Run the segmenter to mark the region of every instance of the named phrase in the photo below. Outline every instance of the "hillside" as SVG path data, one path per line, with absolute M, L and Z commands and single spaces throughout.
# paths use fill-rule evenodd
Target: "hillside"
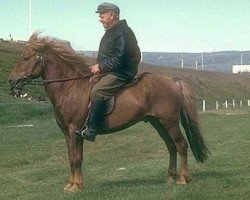
M 182 68 L 182 59 L 183 61 L 183 68 L 193 69 L 197 68 L 202 69 L 202 53 L 187 53 L 155 52 L 143 52 L 143 62 L 159 66 L 170 67 L 177 67 Z M 224 51 L 220 52 L 203 52 L 203 68 L 208 71 L 228 72 L 232 72 L 232 66 L 241 64 L 241 60 L 243 64 L 250 64 L 250 51 Z M 91 56 L 96 56 L 98 52 L 92 51 L 84 51 L 83 54 Z
M 219 101 L 230 99 L 250 99 L 250 76 L 246 75 L 242 75 L 229 73 L 218 72 L 187 69 L 158 67 L 147 64 L 142 64 L 140 67 L 140 71 L 148 71 L 163 74 L 167 76 L 183 78 L 187 82 L 191 85 L 195 94 L 197 100 L 203 100 L 201 99 L 212 100 L 221 100 Z
M 225 51 L 221 52 L 209 52 L 203 53 L 203 67 L 204 69 L 209 71 L 228 72 L 232 72 L 232 66 L 235 65 L 239 65 L 241 62 L 241 57 L 242 59 L 242 63 L 245 64 L 250 64 L 250 51 Z M 144 52 L 143 55 L 143 60 L 144 62 L 161 66 L 176 66 L 181 67 L 182 65 L 182 59 L 184 68 L 196 69 L 196 61 L 197 63 L 197 67 L 198 69 L 202 69 L 202 54 L 200 53 L 179 53 L 157 52 L 153 53 L 151 52 Z
M 250 76 L 227 73 L 218 72 L 187 69 L 166 67 L 159 67 L 159 66 L 141 63 L 139 68 L 139 72 L 149 71 L 150 72 L 165 74 L 166 76 L 177 77 L 185 79 L 192 87 L 195 93 L 197 101 L 203 99 L 210 100 L 241 99 L 243 100 L 250 99 Z M 8 77 L 12 68 L 19 58 L 21 54 L 24 45 L 15 43 L 0 42 L 0 100 L 7 100 L 10 98 L 14 98 L 9 95 L 9 86 L 7 82 Z M 37 86 L 29 86 L 24 89 L 33 95 L 38 96 L 46 96 L 43 87 Z

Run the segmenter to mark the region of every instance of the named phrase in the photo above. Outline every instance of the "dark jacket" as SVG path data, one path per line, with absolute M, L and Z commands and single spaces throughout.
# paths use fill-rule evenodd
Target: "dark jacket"
M 99 68 L 101 73 L 110 73 L 124 79 L 129 80 L 133 79 L 137 73 L 138 69 L 138 65 L 140 61 L 141 57 L 140 49 L 138 47 L 136 38 L 131 28 L 127 26 L 126 20 L 121 20 L 115 25 L 106 31 L 106 32 L 101 40 L 99 48 L 98 56 L 97 60 L 99 64 Z

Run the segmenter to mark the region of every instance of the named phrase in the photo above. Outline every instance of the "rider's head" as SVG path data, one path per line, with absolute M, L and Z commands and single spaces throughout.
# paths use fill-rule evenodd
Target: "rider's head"
M 97 13 L 99 13 L 99 20 L 103 25 L 105 29 L 106 30 L 110 28 L 114 25 L 119 21 L 119 18 L 120 10 L 118 6 L 114 4 L 110 3 L 101 3 L 97 8 L 96 14 Z

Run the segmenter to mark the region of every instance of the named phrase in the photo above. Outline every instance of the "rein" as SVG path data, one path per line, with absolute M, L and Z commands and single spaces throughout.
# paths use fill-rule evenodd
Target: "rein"
M 61 82 L 65 82 L 70 81 L 83 79 L 91 77 L 92 75 L 93 74 L 89 73 L 85 75 L 72 78 L 60 79 L 48 79 L 46 80 L 34 79 L 30 82 L 27 84 L 36 85 L 43 85 L 44 83 L 48 83 Z

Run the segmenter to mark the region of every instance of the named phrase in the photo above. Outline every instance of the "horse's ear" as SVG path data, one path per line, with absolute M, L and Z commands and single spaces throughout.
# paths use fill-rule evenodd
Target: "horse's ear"
M 42 37 L 40 36 L 41 32 L 34 32 L 30 38 L 28 43 L 31 44 L 31 45 L 35 51 L 43 52 L 48 48 L 46 40 L 46 37 Z
M 29 42 L 33 42 L 37 40 L 39 36 L 39 33 L 35 32 L 30 36 Z

